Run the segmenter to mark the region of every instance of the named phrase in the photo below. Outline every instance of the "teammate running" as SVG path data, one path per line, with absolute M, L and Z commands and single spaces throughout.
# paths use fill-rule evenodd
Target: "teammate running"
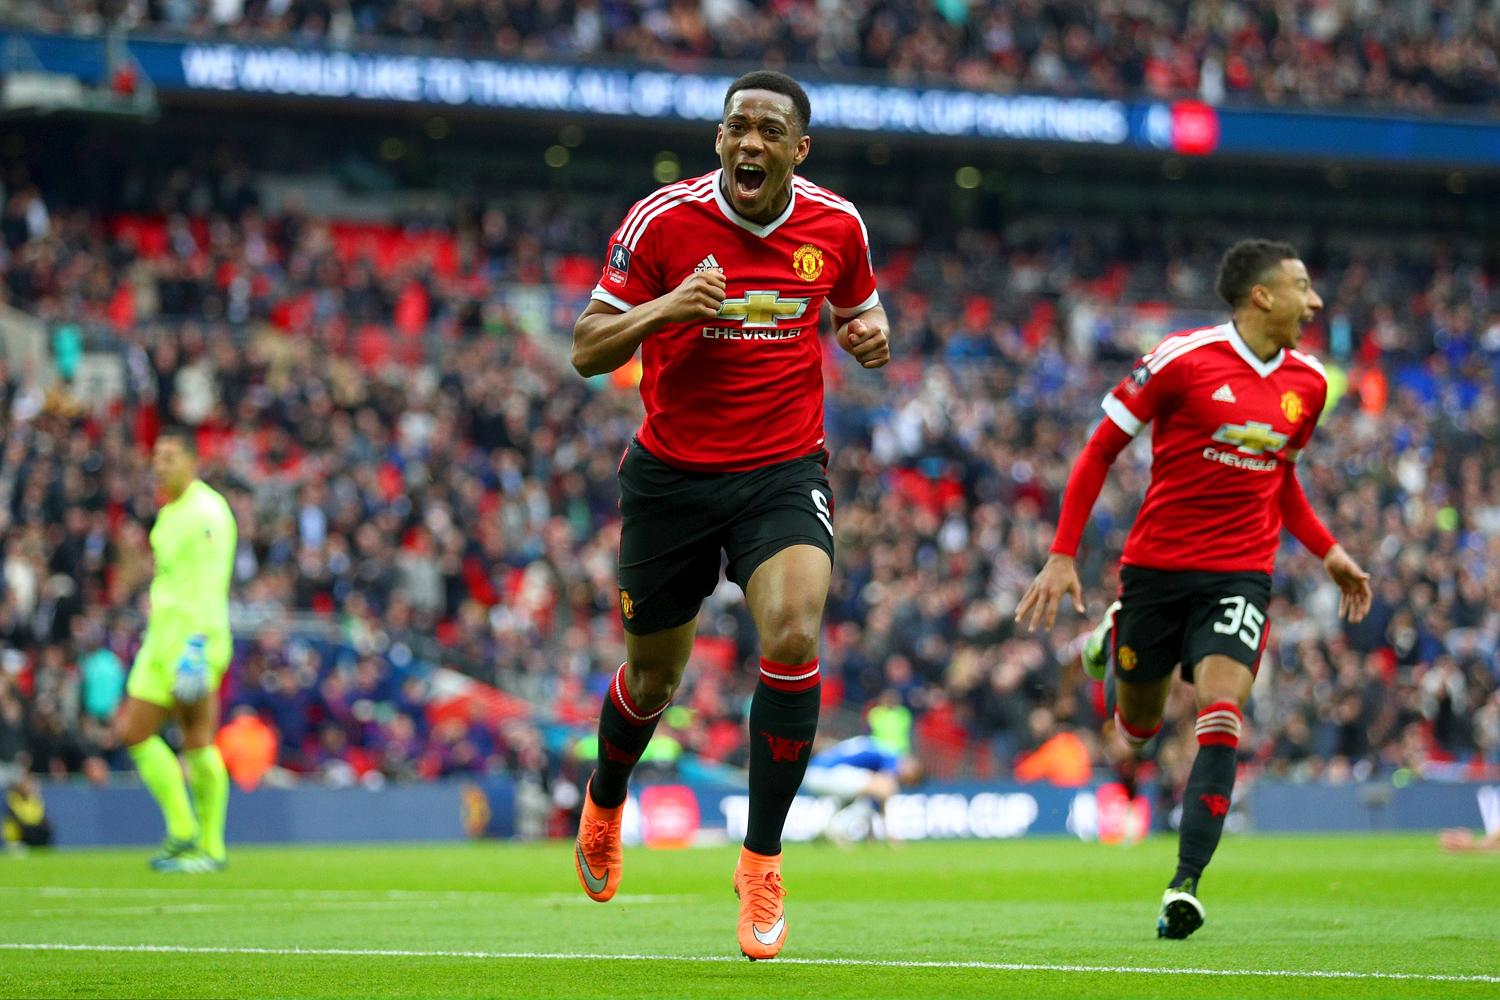
M 1238 242 L 1223 257 L 1215 288 L 1233 311 L 1227 324 L 1169 336 L 1103 399 L 1105 415 L 1070 473 L 1050 557 L 1017 606 L 1016 621 L 1052 627 L 1060 599 L 1069 594 L 1078 613 L 1084 612 L 1074 558 L 1086 522 L 1114 459 L 1153 420 L 1151 482 L 1122 554 L 1121 592 L 1085 648 L 1084 665 L 1090 676 L 1103 680 L 1112 643 L 1117 697 L 1115 724 L 1137 754 L 1159 730 L 1176 667 L 1196 691 L 1198 751 L 1184 792 L 1178 867 L 1164 895 L 1157 927 L 1160 937 L 1186 938 L 1204 922 L 1197 884 L 1218 843 L 1233 789 L 1241 719 L 1266 639 L 1270 576 L 1283 525 L 1322 562 L 1341 592 L 1340 613 L 1352 623 L 1364 618 L 1372 601 L 1368 574 L 1339 546 L 1311 508 L 1295 475 L 1295 463 L 1317 424 L 1328 392 L 1323 367 L 1297 348 L 1303 325 L 1323 306 L 1296 251 L 1286 243 L 1255 239 Z

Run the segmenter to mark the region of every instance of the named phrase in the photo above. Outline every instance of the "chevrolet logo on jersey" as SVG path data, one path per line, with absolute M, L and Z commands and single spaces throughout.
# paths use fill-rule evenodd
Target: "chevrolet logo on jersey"
M 1213 434 L 1213 441 L 1235 445 L 1239 451 L 1247 454 L 1256 455 L 1283 450 L 1289 441 L 1288 436 L 1272 429 L 1270 424 L 1250 421 L 1243 425 L 1224 424 Z
M 810 301 L 810 297 L 781 298 L 778 291 L 756 290 L 747 292 L 743 298 L 730 298 L 723 301 L 717 315 L 720 319 L 741 319 L 743 328 L 776 328 L 780 319 L 796 319 L 802 317 Z

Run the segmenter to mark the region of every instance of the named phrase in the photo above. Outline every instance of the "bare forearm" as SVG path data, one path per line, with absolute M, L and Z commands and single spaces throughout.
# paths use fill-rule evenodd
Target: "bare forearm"
M 661 299 L 655 299 L 622 313 L 612 312 L 585 313 L 575 325 L 571 361 L 576 370 L 585 377 L 613 371 L 629 361 L 644 339 L 662 327 L 664 318 Z

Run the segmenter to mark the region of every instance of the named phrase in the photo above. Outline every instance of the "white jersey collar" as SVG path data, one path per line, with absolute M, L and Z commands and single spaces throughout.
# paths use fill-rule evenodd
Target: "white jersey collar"
M 763 238 L 771 234 L 790 218 L 796 204 L 796 191 L 793 185 L 788 203 L 783 212 L 770 222 L 763 225 L 748 219 L 737 212 L 725 196 L 723 189 L 724 172 L 722 168 L 715 172 L 712 186 L 715 202 L 726 219 L 757 236 Z
M 1240 357 L 1263 378 L 1267 377 L 1279 368 L 1285 359 L 1286 353 L 1285 349 L 1279 349 L 1275 356 L 1267 361 L 1258 357 L 1245 341 L 1232 320 L 1225 325 L 1229 333 L 1229 343 Z

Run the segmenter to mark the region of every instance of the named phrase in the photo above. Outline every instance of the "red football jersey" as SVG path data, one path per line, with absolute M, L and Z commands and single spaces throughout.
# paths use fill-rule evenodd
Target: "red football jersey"
M 670 292 L 695 271 L 717 267 L 726 275 L 726 299 L 715 319 L 665 326 L 643 340 L 641 394 L 647 414 L 637 436 L 651 453 L 672 466 L 693 471 L 743 471 L 813 453 L 823 446 L 824 387 L 819 319 L 825 299 L 841 321 L 879 303 L 863 220 L 850 202 L 804 179 L 794 176 L 792 196 L 783 214 L 763 226 L 739 215 L 727 200 L 716 172 L 665 187 L 634 205 L 611 240 L 603 274 L 591 297 L 625 311 Z
M 1328 386 L 1323 368 L 1313 357 L 1298 351 L 1282 351 L 1269 361 L 1261 361 L 1230 324 L 1170 335 L 1104 398 L 1104 410 L 1111 420 L 1132 436 L 1153 420 L 1151 482 L 1122 554 L 1124 564 L 1167 570 L 1271 572 L 1282 526 L 1278 496 L 1289 454 L 1306 446 L 1325 404 Z

